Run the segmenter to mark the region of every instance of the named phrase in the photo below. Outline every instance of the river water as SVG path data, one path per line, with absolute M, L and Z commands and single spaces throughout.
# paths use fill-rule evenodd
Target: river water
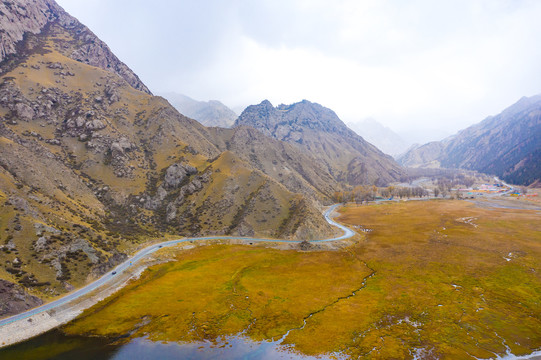
M 154 342 L 144 338 L 134 339 L 125 344 L 116 345 L 109 339 L 93 337 L 73 336 L 67 336 L 58 330 L 53 330 L 27 341 L 0 350 L 0 359 L 5 360 L 17 359 L 34 360 L 54 359 L 59 360 L 92 360 L 96 359 L 111 360 L 147 360 L 192 359 L 196 360 L 227 359 L 292 359 L 299 360 L 328 359 L 332 357 L 312 357 L 301 355 L 275 342 L 255 342 L 241 336 L 235 336 L 225 337 L 214 343 L 205 341 L 188 343 L 166 342 Z

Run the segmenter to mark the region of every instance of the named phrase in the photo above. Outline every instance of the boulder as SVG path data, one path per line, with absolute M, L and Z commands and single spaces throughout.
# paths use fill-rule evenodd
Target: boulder
M 17 103 L 15 106 L 15 111 L 17 116 L 21 119 L 27 121 L 31 120 L 34 118 L 35 114 L 34 110 L 28 105 L 23 103 Z

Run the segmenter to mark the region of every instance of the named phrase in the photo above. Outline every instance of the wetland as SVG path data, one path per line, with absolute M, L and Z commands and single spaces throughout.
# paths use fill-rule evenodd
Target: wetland
M 339 222 L 360 230 L 352 245 L 337 250 L 299 251 L 237 245 L 215 245 L 198 247 L 174 253 L 174 261 L 149 267 L 138 279 L 86 311 L 76 319 L 59 329 L 23 343 L 0 350 L 1 359 L 19 358 L 42 359 L 39 354 L 47 354 L 58 359 L 73 357 L 84 359 L 84 353 L 108 355 L 102 358 L 123 359 L 136 354 L 143 358 L 264 358 L 269 359 L 322 357 L 327 358 L 444 358 L 455 359 L 494 358 L 511 354 L 526 355 L 541 349 L 541 227 L 539 211 L 481 206 L 465 201 L 435 200 L 359 206 L 352 205 L 342 208 Z

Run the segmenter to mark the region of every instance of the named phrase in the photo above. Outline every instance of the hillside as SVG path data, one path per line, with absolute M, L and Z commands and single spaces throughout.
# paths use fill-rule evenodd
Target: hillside
M 40 44 L 29 41 L 22 42 L 21 40 L 31 34 L 39 34 L 48 31 L 50 24 L 57 24 L 70 32 L 71 38 L 62 40 L 62 46 L 55 49 L 61 54 L 74 60 L 103 69 L 118 75 L 136 89 L 150 94 L 149 90 L 140 80 L 137 75 L 115 56 L 106 44 L 76 19 L 68 14 L 53 0 L 5 0 L 0 5 L 0 11 L 2 15 L 2 21 L 0 21 L 0 60 L 4 72 L 11 62 L 16 63 L 23 57 L 32 52 L 38 51 Z M 27 48 L 22 47 L 23 43 Z
M 220 136 L 175 110 L 165 99 L 153 96 L 135 74 L 115 57 L 104 43 L 51 0 L 4 2 L 2 6 L 2 60 L 0 68 L 0 228 L 0 279 L 7 281 L 4 287 L 18 293 L 20 288 L 9 284 L 17 283 L 34 295 L 45 298 L 63 293 L 103 273 L 147 242 L 169 236 L 216 234 L 253 235 L 267 237 L 319 237 L 332 233 L 314 199 L 324 196 L 319 189 L 310 198 L 286 187 L 289 181 L 277 181 L 252 164 L 250 159 L 228 150 Z M 314 187 L 298 178 L 306 189 Z M 6 26 L 7 17 L 14 22 Z
M 326 167 L 327 170 L 337 182 L 346 182 L 352 185 L 363 184 L 370 184 L 383 185 L 398 180 L 402 171 L 401 167 L 389 156 L 384 154 L 374 146 L 366 141 L 346 126 L 333 111 L 318 104 L 304 100 L 298 103 L 274 107 L 266 100 L 258 105 L 248 106 L 236 121 L 234 126 L 251 126 L 264 134 L 289 143 L 311 156 Z
M 303 194 L 310 198 L 326 203 L 335 191 L 342 189 L 343 185 L 338 182 L 324 165 L 312 154 L 303 152 L 302 150 L 291 144 L 271 138 L 248 126 L 239 126 L 231 129 L 216 128 L 208 129 L 214 136 L 214 143 L 223 151 L 228 150 L 234 153 L 257 169 L 263 172 L 294 192 Z
M 235 112 L 219 101 L 215 100 L 205 101 L 197 101 L 185 95 L 174 93 L 165 93 L 161 95 L 168 100 L 179 112 L 187 116 L 196 120 L 206 126 L 228 128 L 232 126 L 238 116 Z
M 432 142 L 411 150 L 398 159 L 402 165 L 412 167 L 438 167 L 470 169 L 499 176 L 506 181 L 516 184 L 527 185 L 541 179 L 541 95 L 530 97 L 523 97 L 516 103 L 495 116 L 491 116 L 479 123 L 461 131 L 453 136 L 438 142 Z

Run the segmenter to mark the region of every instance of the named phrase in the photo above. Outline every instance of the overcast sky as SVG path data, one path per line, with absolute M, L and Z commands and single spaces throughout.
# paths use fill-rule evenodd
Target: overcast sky
M 451 133 L 499 112 L 522 97 L 541 93 L 541 1 L 501 0 L 411 0 L 366 0 L 57 0 L 60 5 L 86 25 L 108 44 L 118 57 L 134 70 L 154 93 L 178 92 L 199 100 L 218 99 L 235 110 L 268 99 L 275 105 L 307 99 L 331 108 L 347 123 L 371 117 L 396 131 L 424 132 L 428 129 Z

